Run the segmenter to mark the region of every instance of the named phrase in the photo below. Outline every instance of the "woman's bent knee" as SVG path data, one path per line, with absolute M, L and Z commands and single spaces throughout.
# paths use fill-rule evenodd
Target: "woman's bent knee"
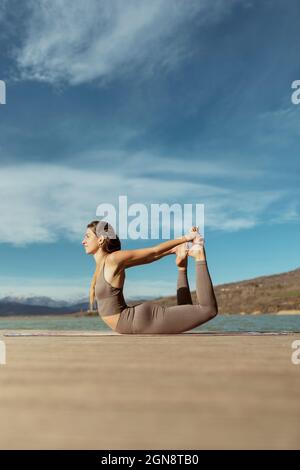
M 218 314 L 218 307 L 215 307 L 211 309 L 211 315 L 210 313 L 211 318 L 213 318 L 217 316 Z
M 211 318 L 212 318 L 216 317 L 218 314 L 218 305 L 216 301 L 212 303 L 214 304 L 212 306 L 211 304 L 210 310 L 211 314 L 210 312 Z
M 212 319 L 218 315 L 218 309 L 217 305 L 202 306 L 200 304 L 199 306 L 201 309 L 202 316 L 204 314 L 210 319 Z

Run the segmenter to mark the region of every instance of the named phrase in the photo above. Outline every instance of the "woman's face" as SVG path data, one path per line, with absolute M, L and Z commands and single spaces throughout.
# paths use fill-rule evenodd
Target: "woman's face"
M 99 239 L 93 231 L 89 228 L 88 228 L 82 241 L 82 243 L 85 249 L 87 255 L 88 254 L 94 254 L 98 251 L 99 247 Z

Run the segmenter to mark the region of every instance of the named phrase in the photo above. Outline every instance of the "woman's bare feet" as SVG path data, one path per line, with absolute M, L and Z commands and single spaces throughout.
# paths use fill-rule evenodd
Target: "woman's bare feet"
M 197 226 L 197 234 L 193 241 L 192 246 L 188 251 L 188 255 L 194 257 L 196 261 L 197 260 L 204 260 L 206 259 L 205 255 L 204 244 L 204 239 L 200 234 Z
M 189 242 L 193 241 L 197 235 L 198 232 L 199 234 L 198 227 L 199 226 L 193 226 L 190 230 L 185 236 L 186 240 Z
M 176 264 L 178 268 L 187 268 L 188 256 L 188 243 L 182 243 L 176 247 Z

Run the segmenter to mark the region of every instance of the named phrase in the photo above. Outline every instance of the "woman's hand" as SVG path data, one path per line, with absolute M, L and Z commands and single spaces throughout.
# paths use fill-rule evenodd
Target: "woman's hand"
M 185 235 L 186 240 L 189 241 L 193 241 L 196 236 L 198 235 L 200 236 L 198 227 L 196 226 L 194 226 L 191 228 L 189 233 Z

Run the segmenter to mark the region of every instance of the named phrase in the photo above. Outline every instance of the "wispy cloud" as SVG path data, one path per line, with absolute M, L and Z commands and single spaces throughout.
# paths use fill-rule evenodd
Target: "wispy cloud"
M 52 83 L 63 82 L 75 85 L 97 79 L 109 79 L 121 73 L 125 74 L 139 66 L 139 75 L 143 73 L 151 74 L 157 65 L 167 68 L 173 68 L 179 62 L 192 53 L 192 44 L 189 35 L 189 22 L 195 19 L 198 27 L 202 24 L 218 21 L 226 15 L 237 0 L 220 0 L 212 2 L 208 0 L 190 0 L 186 1 L 176 0 L 111 0 L 88 0 L 84 3 L 80 0 L 32 0 L 27 2 L 27 16 L 26 35 L 16 53 L 17 64 L 23 78 L 45 81 Z
M 64 166 L 45 164 L 25 164 L 17 166 L 6 166 L 1 168 L 0 206 L 1 218 L 0 241 L 20 245 L 37 242 L 54 242 L 63 237 L 73 240 L 80 240 L 87 222 L 95 216 L 97 206 L 102 203 L 112 203 L 118 209 L 118 195 L 127 195 L 129 204 L 138 202 L 148 205 L 152 203 L 205 203 L 205 227 L 221 230 L 238 230 L 250 227 L 263 222 L 262 217 L 268 218 L 268 213 L 276 211 L 276 204 L 286 197 L 286 191 L 274 190 L 263 190 L 235 189 L 203 182 L 200 174 L 198 181 L 167 181 L 157 175 L 150 178 L 132 175 L 124 176 L 123 172 L 113 167 L 106 170 L 99 162 L 99 172 L 92 169 L 77 169 Z M 195 169 L 190 167 L 190 175 L 195 175 Z M 184 169 L 185 165 L 183 160 L 180 164 Z
M 258 117 L 258 122 L 262 131 L 261 139 L 264 138 L 264 142 L 276 142 L 276 144 L 290 144 L 292 139 L 299 139 L 300 132 L 299 113 L 299 106 L 290 104 L 290 107 L 280 107 L 275 110 L 263 112 Z

